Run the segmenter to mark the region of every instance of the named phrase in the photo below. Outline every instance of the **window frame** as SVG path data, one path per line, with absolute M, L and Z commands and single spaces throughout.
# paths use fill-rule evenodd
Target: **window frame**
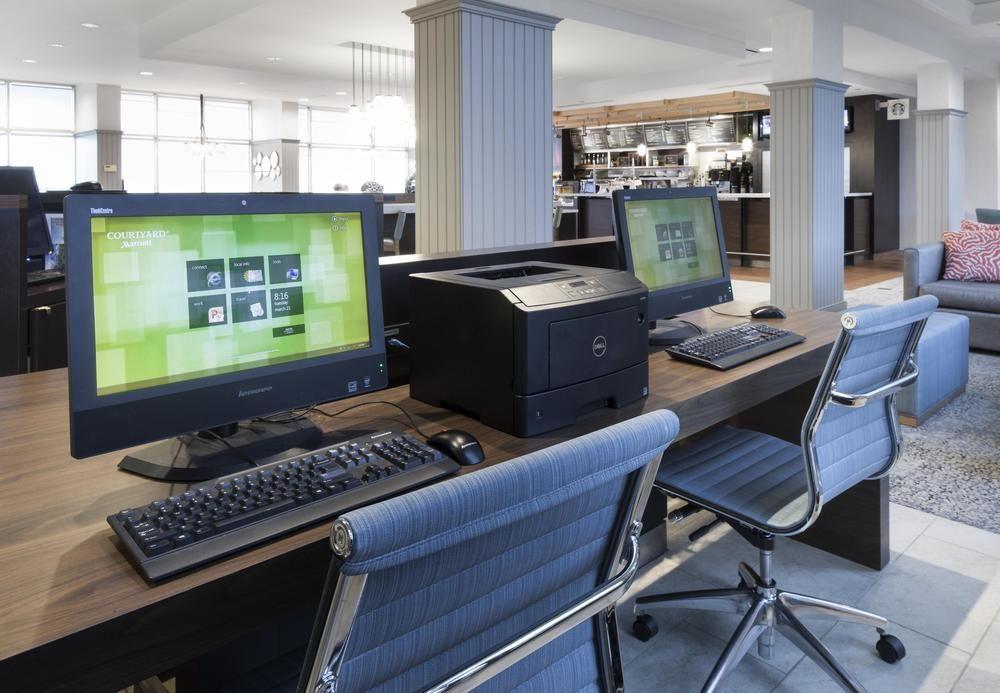
M 71 165 L 72 175 L 67 188 L 76 181 L 76 172 L 77 158 L 75 142 L 76 132 L 76 94 L 74 85 L 50 82 L 9 79 L 0 79 L 0 89 L 3 93 L 3 119 L 0 125 L 0 144 L 3 148 L 3 160 L 6 165 L 11 165 L 11 142 L 17 135 L 30 136 L 39 136 L 65 138 L 73 143 Z M 54 128 L 12 127 L 11 118 L 11 86 L 54 88 L 67 91 L 70 96 L 70 114 L 72 125 L 69 129 Z
M 199 96 L 195 95 L 135 90 L 122 90 L 122 104 L 126 95 L 136 95 L 151 96 L 153 100 L 153 134 L 130 134 L 122 130 L 122 140 L 134 140 L 153 141 L 153 173 L 154 193 L 160 192 L 160 180 L 159 169 L 160 159 L 159 146 L 160 142 L 192 142 L 192 137 L 159 134 L 159 97 L 199 100 Z M 247 108 L 248 129 L 249 139 L 232 138 L 206 137 L 206 142 L 227 145 L 231 144 L 247 145 L 251 153 L 246 162 L 246 179 L 247 187 L 245 192 L 252 191 L 252 155 L 253 133 L 252 103 L 250 100 L 220 97 L 206 97 L 205 102 L 221 102 L 245 104 Z M 206 176 L 206 157 L 202 156 L 199 163 L 200 178 L 198 190 L 205 194 Z M 123 166 L 123 178 L 126 173 Z
M 371 145 L 314 143 L 312 137 L 313 119 L 312 115 L 314 111 L 326 112 L 347 113 L 346 109 L 300 105 L 299 110 L 308 112 L 305 120 L 308 129 L 305 134 L 299 132 L 300 140 L 300 158 L 304 149 L 309 162 L 308 169 L 308 181 L 302 181 L 300 175 L 299 188 L 300 192 L 313 192 L 313 182 L 316 177 L 313 169 L 316 158 L 312 155 L 315 150 L 356 151 L 365 151 L 373 153 L 369 158 L 370 166 L 365 180 L 374 180 L 375 174 L 375 153 L 381 151 L 388 151 L 396 153 L 405 153 L 407 162 L 407 172 L 412 171 L 415 167 L 415 142 L 403 145 L 394 145 L 380 146 L 375 138 L 375 130 L 374 126 L 369 126 L 369 132 Z M 404 192 L 400 190 L 391 192 Z M 349 192 L 360 192 L 353 190 Z

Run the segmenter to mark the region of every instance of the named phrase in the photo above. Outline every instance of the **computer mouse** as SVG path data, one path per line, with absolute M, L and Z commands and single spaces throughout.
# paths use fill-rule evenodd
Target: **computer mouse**
M 450 429 L 434 435 L 427 439 L 427 444 L 439 450 L 463 466 L 474 465 L 484 462 L 485 456 L 481 444 L 472 434 L 458 429 Z
M 776 306 L 770 305 L 764 305 L 755 308 L 750 311 L 750 317 L 758 319 L 785 319 L 787 316 L 783 310 Z

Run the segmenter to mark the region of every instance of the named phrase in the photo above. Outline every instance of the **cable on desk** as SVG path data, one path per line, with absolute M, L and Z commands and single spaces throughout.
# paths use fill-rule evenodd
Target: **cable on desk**
M 411 427 L 420 435 L 426 439 L 431 437 L 421 429 L 409 412 L 398 404 L 387 401 L 379 400 L 375 401 L 364 402 L 347 407 L 335 412 L 328 412 L 315 406 L 309 408 L 309 413 L 316 413 L 330 418 L 334 418 L 357 408 L 373 405 L 383 405 L 392 407 L 402 412 L 409 422 Z
M 710 306 L 709 310 L 714 313 L 721 316 L 740 318 L 750 318 L 753 316 L 749 313 L 743 314 L 734 314 L 717 311 L 714 307 Z
M 706 330 L 700 326 L 692 322 L 685 319 L 677 318 L 673 318 L 672 321 L 676 322 L 680 322 L 685 324 L 697 330 L 699 335 L 703 335 L 708 334 Z

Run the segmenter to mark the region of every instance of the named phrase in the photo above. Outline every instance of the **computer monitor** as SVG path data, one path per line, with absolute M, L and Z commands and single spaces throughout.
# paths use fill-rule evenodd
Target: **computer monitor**
M 27 199 L 27 246 L 25 250 L 26 258 L 35 258 L 44 256 L 52 251 L 53 247 L 46 218 L 43 212 L 41 200 L 33 167 L 0 166 L 0 195 L 25 195 Z
M 621 264 L 649 288 L 649 319 L 654 320 L 672 318 L 686 312 L 732 301 L 733 297 L 716 189 L 712 187 L 617 190 L 613 195 L 616 235 Z M 650 333 L 651 343 L 661 345 L 675 344 L 700 332 L 697 328 L 679 321 L 656 326 Z
M 303 417 L 281 416 L 285 427 L 263 420 L 236 428 L 232 424 L 384 388 L 387 381 L 374 202 L 369 195 L 269 194 L 155 195 L 87 194 L 65 198 L 68 257 L 69 363 L 71 454 L 79 458 L 173 436 L 182 436 L 130 455 L 122 463 L 127 470 L 162 479 L 205 479 L 248 468 L 248 462 L 295 447 L 309 447 L 319 431 Z

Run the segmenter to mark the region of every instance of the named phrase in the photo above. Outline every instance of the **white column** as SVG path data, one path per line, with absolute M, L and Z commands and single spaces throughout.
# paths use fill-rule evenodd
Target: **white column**
M 296 192 L 300 191 L 299 170 L 299 152 L 300 136 L 298 132 L 298 113 L 299 107 L 298 103 L 267 100 L 254 100 L 252 104 L 252 124 L 253 138 L 249 165 L 252 170 L 252 192 Z
M 962 219 L 965 200 L 965 137 L 964 82 L 961 68 L 946 62 L 918 66 L 918 84 L 916 121 L 916 228 L 915 239 L 918 244 L 940 240 L 942 231 L 957 230 Z
M 416 251 L 423 253 L 547 242 L 552 239 L 551 141 L 552 125 L 552 32 L 559 18 L 482 0 L 438 0 L 408 10 L 415 32 L 416 160 Z
M 965 105 L 968 113 L 965 120 L 965 178 L 964 215 L 968 218 L 975 218 L 975 208 L 1000 208 L 1000 81 L 992 79 L 965 82 Z
M 119 86 L 98 84 L 77 84 L 75 90 L 76 130 L 75 134 L 76 150 L 76 182 L 99 181 L 105 190 L 122 190 L 121 159 L 121 90 Z
M 843 23 L 835 16 L 803 11 L 790 14 L 775 20 L 772 61 L 775 82 L 768 85 L 771 101 L 771 195 L 770 260 L 771 301 L 777 305 L 811 309 L 836 309 L 843 306 L 844 225 L 844 147 L 843 114 L 846 85 L 841 84 Z

